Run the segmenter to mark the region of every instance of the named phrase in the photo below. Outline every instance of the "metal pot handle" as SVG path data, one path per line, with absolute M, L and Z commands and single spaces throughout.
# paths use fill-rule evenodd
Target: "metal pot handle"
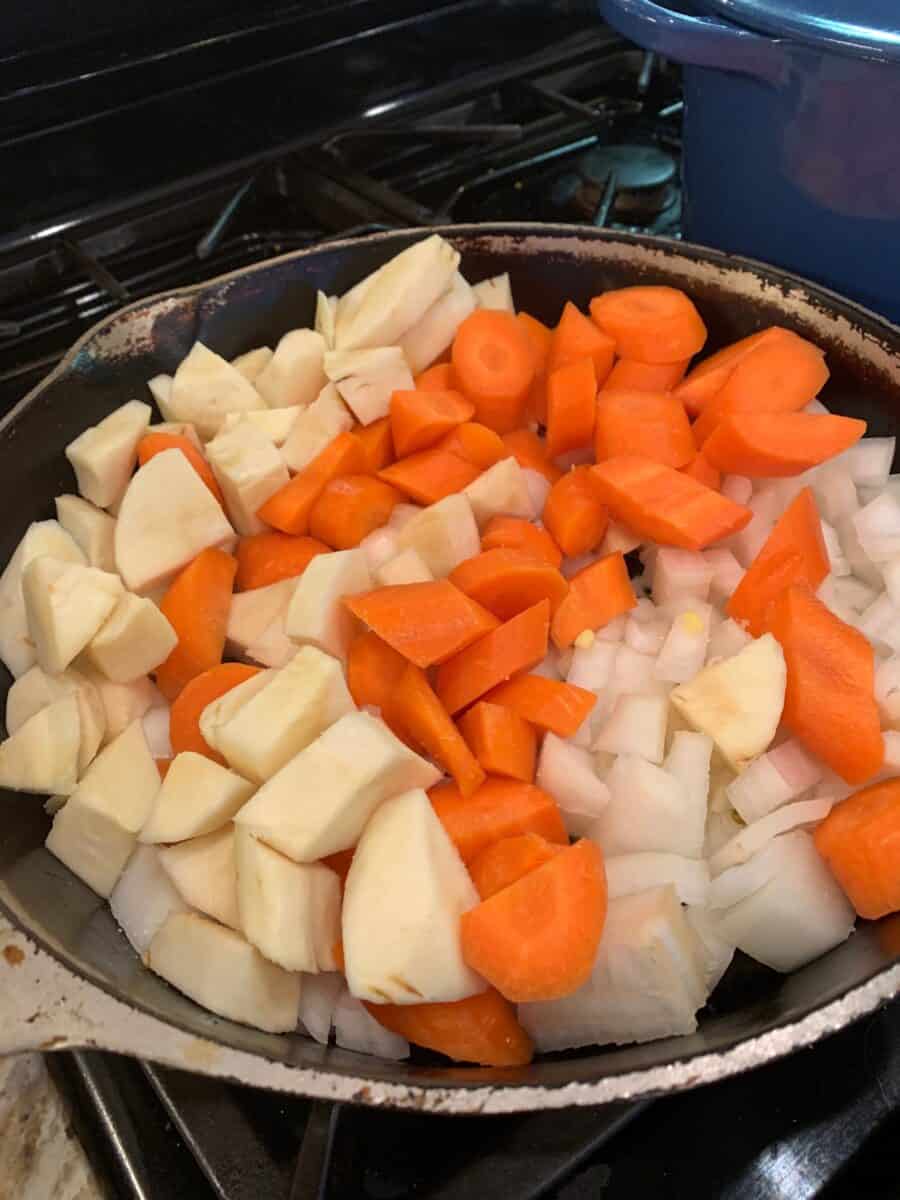
M 774 84 L 784 77 L 785 57 L 782 42 L 710 17 L 695 16 L 674 10 L 652 0 L 600 0 L 599 7 L 602 15 L 613 28 L 638 45 L 681 63 L 748 74 Z

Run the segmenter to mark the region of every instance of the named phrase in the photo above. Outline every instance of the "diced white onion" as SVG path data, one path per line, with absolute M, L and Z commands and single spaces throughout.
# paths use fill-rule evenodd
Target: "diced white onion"
M 384 1058 L 399 1060 L 409 1056 L 409 1045 L 406 1040 L 381 1026 L 369 1013 L 359 1000 L 354 997 L 345 989 L 338 998 L 333 1016 L 337 1045 L 343 1048 Z
M 724 547 L 715 547 L 702 552 L 705 559 L 712 568 L 709 597 L 715 604 L 724 605 L 737 588 L 745 573 L 745 569 L 737 560 L 732 551 Z
M 659 605 L 692 600 L 707 601 L 713 574 L 713 566 L 702 553 L 662 546 L 656 555 L 653 573 L 653 600 Z
M 883 592 L 858 617 L 856 623 L 859 630 L 877 647 L 885 647 L 892 651 L 900 651 L 900 611 L 893 605 L 887 592 Z
M 888 493 L 883 493 L 852 515 L 851 520 L 861 548 L 870 561 L 876 564 L 887 561 L 900 553 L 900 503 Z M 844 553 L 850 557 L 847 546 Z
M 752 639 L 749 633 L 739 624 L 729 617 L 711 630 L 707 651 L 707 661 L 712 662 L 719 659 L 731 658 L 741 651 Z
M 813 488 L 815 498 L 823 518 L 833 525 L 837 525 L 841 520 L 854 514 L 860 506 L 856 488 L 848 470 L 838 465 L 838 461 L 822 465 Z
M 538 786 L 554 797 L 562 812 L 568 833 L 581 837 L 609 803 L 609 789 L 596 773 L 593 758 L 589 751 L 548 732 L 545 736 L 540 753 L 535 781 Z
M 821 523 L 823 538 L 829 562 L 830 572 L 837 577 L 847 576 L 851 574 L 851 567 L 844 553 L 837 530 L 830 524 L 823 519 Z
M 663 758 L 667 725 L 668 701 L 665 696 L 641 695 L 622 695 L 616 702 L 613 710 L 601 726 L 593 745 L 593 750 L 616 754 L 630 754 L 637 755 L 653 763 L 660 764 Z
M 699 602 L 695 602 L 674 619 L 655 666 L 655 677 L 666 682 L 683 683 L 692 679 L 704 666 L 710 634 L 711 605 Z
M 546 476 L 530 468 L 524 468 L 522 473 L 532 508 L 536 518 L 540 518 L 544 510 L 547 498 L 552 486 Z
M 846 470 L 857 487 L 882 488 L 887 484 L 894 458 L 896 438 L 892 437 L 866 437 L 841 455 L 837 461 Z
M 605 861 L 608 894 L 609 900 L 643 891 L 649 888 L 670 884 L 674 887 L 680 901 L 689 905 L 705 905 L 708 894 L 710 882 L 708 867 L 704 861 L 667 853 L 653 852 L 640 852 L 607 857 Z
M 319 974 L 304 974 L 302 978 L 299 1013 L 301 1023 L 308 1034 L 321 1044 L 328 1046 L 336 1004 L 344 988 L 344 978 L 339 972 L 327 972 Z
M 749 478 L 736 475 L 727 475 L 722 478 L 720 489 L 721 494 L 735 503 L 742 505 L 747 505 L 753 495 L 753 483 Z
M 816 825 L 827 816 L 832 806 L 832 801 L 824 797 L 785 805 L 747 826 L 709 859 L 710 872 L 715 877 L 730 868 L 746 862 L 770 841 L 779 836 L 798 828 L 806 828 Z

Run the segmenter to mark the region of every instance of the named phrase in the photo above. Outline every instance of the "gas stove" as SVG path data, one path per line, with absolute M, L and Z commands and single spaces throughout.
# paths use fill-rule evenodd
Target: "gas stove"
M 196 4 L 196 28 L 186 29 L 175 5 L 162 4 L 166 20 L 116 29 L 111 5 L 93 38 L 55 46 L 35 36 L 1 58 L 0 117 L 0 414 L 15 404 L 91 324 L 128 302 L 336 237 L 395 227 L 481 220 L 573 221 L 678 238 L 681 230 L 680 85 L 676 69 L 624 42 L 598 21 L 591 3 L 463 0 L 432 4 L 424 17 L 412 0 L 323 0 L 291 10 L 269 0 L 242 17 L 240 3 Z M 820 1045 L 746 1076 L 649 1103 L 485 1119 L 421 1116 L 312 1103 L 98 1053 L 51 1055 L 50 1067 L 73 1100 L 81 1137 L 122 1200 L 248 1200 L 311 1197 L 368 1200 L 517 1200 L 643 1197 L 812 1200 L 896 1195 L 894 1152 L 900 1130 L 900 1009 L 895 1004 Z

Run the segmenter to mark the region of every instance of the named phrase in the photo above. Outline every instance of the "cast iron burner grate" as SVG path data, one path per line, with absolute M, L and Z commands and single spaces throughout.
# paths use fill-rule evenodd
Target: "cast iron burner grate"
M 555 1111 L 508 1117 L 447 1117 L 337 1106 L 231 1085 L 216 1080 L 97 1053 L 50 1056 L 56 1075 L 75 1103 L 80 1135 L 103 1175 L 114 1181 L 116 1200 L 585 1200 L 884 1200 L 896 1196 L 896 1149 L 900 1128 L 900 1006 L 894 1003 L 818 1045 L 743 1076 L 650 1103 Z

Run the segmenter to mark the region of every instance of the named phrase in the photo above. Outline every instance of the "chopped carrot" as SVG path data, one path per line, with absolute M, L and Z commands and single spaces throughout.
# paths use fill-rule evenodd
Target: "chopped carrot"
M 900 910 L 900 779 L 893 778 L 869 786 L 849 796 L 835 805 L 814 832 L 813 837 L 817 848 L 860 916 L 869 919 L 877 919 Z
M 568 583 L 558 569 L 537 559 L 529 553 L 509 548 L 488 549 L 461 563 L 451 572 L 449 579 L 458 588 L 501 620 L 506 620 L 546 598 L 550 604 L 551 615 L 556 610 L 568 591 Z
M 776 340 L 789 331 L 777 326 L 772 326 L 729 345 L 705 359 L 693 368 L 681 384 L 674 391 L 692 417 L 698 415 L 709 401 L 719 393 L 739 362 L 759 346 L 770 340 Z
M 345 598 L 344 603 L 350 611 L 409 661 L 422 668 L 445 662 L 499 627 L 497 619 L 446 580 L 388 586 Z
M 343 889 L 353 858 L 355 851 L 355 847 L 349 849 L 337 852 L 322 859 L 322 863 L 338 875 Z M 339 963 L 342 959 L 342 954 L 339 960 Z
M 560 649 L 567 649 L 582 632 L 597 630 L 618 616 L 632 609 L 637 603 L 623 556 L 618 550 L 581 569 L 569 580 L 569 591 L 554 616 L 551 628 L 551 634 L 555 645 Z
M 519 312 L 516 318 L 528 338 L 534 358 L 535 372 L 527 404 L 528 414 L 541 424 L 546 424 L 546 365 L 553 337 L 553 331 L 541 322 L 527 313 Z
M 829 572 L 829 561 L 822 531 L 821 519 L 811 490 L 805 487 L 795 498 L 779 519 L 768 538 L 726 604 L 726 610 L 733 619 L 745 622 L 751 634 L 757 638 L 764 632 L 766 610 L 779 592 L 794 583 L 805 583 L 815 591 Z
M 548 457 L 547 445 L 541 437 L 531 430 L 524 428 L 505 434 L 502 439 L 505 446 L 507 455 L 511 453 L 521 467 L 537 471 L 551 483 L 555 483 L 564 473 Z
M 508 708 L 539 728 L 550 731 L 563 738 L 570 737 L 576 733 L 597 702 L 597 697 L 592 691 L 538 675 L 520 674 L 490 691 L 485 697 L 487 702 Z
M 142 466 L 156 455 L 170 449 L 179 449 L 197 473 L 220 505 L 224 505 L 223 495 L 209 463 L 205 457 L 186 436 L 162 432 L 152 432 L 144 435 L 138 444 L 137 452 L 139 465 Z
M 591 318 L 615 343 L 617 353 L 622 357 L 652 364 L 682 362 L 701 350 L 706 341 L 707 331 L 699 312 L 687 295 L 678 289 L 664 286 L 635 286 L 609 291 L 590 301 Z
M 407 664 L 403 674 L 391 690 L 385 702 L 385 718 L 391 727 L 402 729 L 414 743 L 453 777 L 462 795 L 469 796 L 479 788 L 485 779 L 485 773 L 463 737 L 430 686 L 424 672 L 412 664 Z
M 240 538 L 236 549 L 237 571 L 235 579 L 235 591 L 251 590 L 301 575 L 315 555 L 330 552 L 330 546 L 312 537 L 301 535 L 291 535 L 273 530 Z
M 550 374 L 547 380 L 547 431 L 546 436 L 547 454 L 553 458 L 590 445 L 592 440 L 596 413 L 597 383 L 593 360 L 588 356 L 560 366 Z
M 534 779 L 537 741 L 534 728 L 511 709 L 480 700 L 463 714 L 459 721 L 459 727 L 469 746 L 483 769 L 489 774 L 531 783 Z
M 491 429 L 476 422 L 466 421 L 447 434 L 437 443 L 435 448 L 452 453 L 481 470 L 485 470 L 508 456 L 508 451 L 499 435 Z
M 169 701 L 173 701 L 192 679 L 220 663 L 224 647 L 228 615 L 237 563 L 233 557 L 218 549 L 208 547 L 180 572 L 161 600 L 160 609 L 178 635 L 178 643 L 165 661 L 155 671 L 157 687 Z
M 682 473 L 696 480 L 705 486 L 714 490 L 719 490 L 721 485 L 721 472 L 710 464 L 701 451 L 685 467 L 681 468 Z
M 477 309 L 462 322 L 457 331 L 452 350 L 452 363 L 459 390 L 473 402 L 477 421 L 502 434 L 523 425 L 525 405 L 535 372 L 535 362 L 529 339 L 521 325 L 511 313 L 493 310 Z
M 420 504 L 429 505 L 455 492 L 462 490 L 477 478 L 481 472 L 478 467 L 453 453 L 443 449 L 433 448 L 404 458 L 378 473 L 378 477 Z
M 564 554 L 569 557 L 579 557 L 593 550 L 602 540 L 608 525 L 608 514 L 591 468 L 587 466 L 575 467 L 561 477 L 553 486 L 547 498 L 543 514 L 543 523 Z
M 552 566 L 559 567 L 562 561 L 562 553 L 551 536 L 547 531 L 524 519 L 498 515 L 491 518 L 485 528 L 481 540 L 482 549 L 487 550 L 502 547 L 519 550 L 548 563 Z
M 586 982 L 591 973 L 605 921 L 607 904 L 605 868 L 599 847 L 584 838 L 462 915 L 460 925 L 462 950 L 465 961 L 511 1002 L 547 1001 L 569 996 Z
M 397 457 L 403 457 L 432 446 L 448 433 L 466 421 L 470 421 L 474 413 L 474 404 L 456 391 L 429 390 L 395 391 L 392 395 L 390 409 L 390 419 L 393 442 Z
M 598 387 L 603 385 L 613 366 L 615 355 L 615 344 L 612 338 L 601 330 L 572 303 L 567 301 L 553 335 L 546 363 L 546 370 L 548 377 L 559 368 L 585 357 L 591 357 L 595 370 L 595 382 Z
M 237 663 L 220 663 L 198 675 L 185 685 L 171 705 L 169 723 L 170 741 L 174 755 L 188 750 L 203 755 L 224 766 L 226 760 L 206 742 L 200 728 L 200 716 L 207 706 L 246 680 L 260 673 L 261 668 Z
M 347 662 L 347 684 L 354 702 L 360 707 L 371 706 L 384 709 L 387 700 L 406 668 L 407 660 L 374 632 L 366 631 L 356 636 L 350 646 Z
M 859 631 L 839 619 L 804 584 L 787 587 L 769 606 L 765 625 L 782 646 L 788 671 L 782 722 L 810 750 L 848 783 L 861 783 L 873 776 L 883 764 L 884 748 L 874 690 L 874 656 L 871 644 Z
M 428 793 L 434 810 L 464 861 L 468 863 L 487 846 L 501 839 L 521 833 L 534 832 L 554 843 L 566 846 L 568 839 L 561 813 L 554 799 L 547 793 L 534 785 L 506 779 L 488 778 L 474 794 L 464 798 L 455 784 L 445 783 L 433 787 Z
M 173 760 L 165 758 L 156 758 L 154 760 L 161 780 L 165 779 L 169 769 Z
M 427 391 L 434 390 L 439 391 L 456 390 L 455 379 L 451 362 L 442 362 L 431 366 L 415 378 L 415 387 L 421 391 Z
M 374 474 L 390 465 L 396 457 L 392 432 L 391 417 L 384 417 L 365 426 L 358 426 L 353 431 L 353 435 L 362 446 L 364 457 L 364 474 Z
M 866 429 L 866 421 L 830 414 L 792 413 L 734 413 L 721 420 L 703 446 L 703 452 L 709 462 L 725 473 L 768 478 L 786 477 L 800 474 L 850 448 L 862 437 Z
M 681 382 L 690 360 L 686 359 L 668 363 L 647 363 L 625 358 L 619 358 L 603 385 L 603 392 L 619 390 L 628 391 L 669 392 Z
M 441 665 L 437 673 L 436 692 L 449 712 L 455 714 L 513 675 L 537 665 L 546 655 L 550 615 L 549 601 L 544 600 L 494 629 Z
M 487 899 L 553 858 L 563 850 L 562 846 L 549 842 L 538 834 L 530 832 L 502 839 L 487 846 L 468 864 L 469 873 L 482 900 Z
M 493 988 L 459 1001 L 403 1005 L 365 1003 L 367 1010 L 378 1023 L 414 1044 L 442 1054 L 456 1062 L 469 1062 L 492 1067 L 520 1067 L 532 1062 L 533 1044 L 518 1021 L 514 1007 Z
M 597 408 L 594 445 L 597 462 L 623 455 L 634 454 L 676 468 L 684 467 L 696 457 L 696 447 L 688 418 L 682 404 L 670 393 L 632 392 L 619 391 L 601 396 Z
M 365 470 L 366 463 L 362 444 L 354 434 L 346 432 L 337 436 L 319 455 L 265 502 L 257 512 L 260 519 L 277 529 L 290 534 L 302 534 L 307 533 L 309 514 L 318 497 L 330 481 L 342 475 L 356 474 Z
M 630 529 L 641 539 L 693 550 L 700 550 L 744 528 L 752 516 L 751 510 L 735 503 L 692 478 L 667 466 L 635 456 L 623 456 L 603 462 L 591 469 L 601 502 L 607 505 L 613 518 Z
M 386 524 L 394 507 L 400 501 L 400 495 L 394 488 L 380 479 L 366 474 L 355 474 L 333 478 L 322 490 L 309 513 L 309 527 L 311 535 L 337 550 L 346 550 L 357 546 L 370 533 Z

